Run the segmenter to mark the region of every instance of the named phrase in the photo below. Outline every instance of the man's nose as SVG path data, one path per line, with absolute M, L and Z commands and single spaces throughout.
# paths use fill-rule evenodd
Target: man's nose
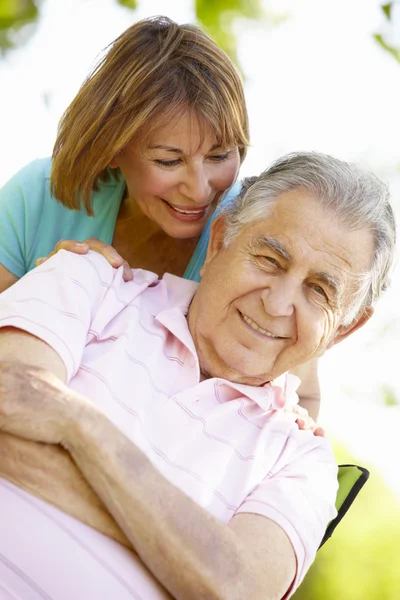
M 261 294 L 264 309 L 271 317 L 291 317 L 294 312 L 296 289 L 295 282 L 290 280 L 288 277 L 283 276 L 279 277 L 273 278 L 269 286 L 264 289 Z
M 200 205 L 208 205 L 212 200 L 212 187 L 210 183 L 209 178 L 204 168 L 195 166 L 189 170 L 186 174 L 185 180 L 181 183 L 180 190 L 183 196 Z

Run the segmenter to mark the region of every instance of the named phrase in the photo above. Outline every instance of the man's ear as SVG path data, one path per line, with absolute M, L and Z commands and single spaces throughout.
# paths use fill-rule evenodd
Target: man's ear
M 226 228 L 225 220 L 223 214 L 219 214 L 213 221 L 210 228 L 210 233 L 206 256 L 205 261 L 200 271 L 200 274 L 202 277 L 209 263 L 214 257 L 222 248 L 224 243 L 224 239 Z
M 345 339 L 350 335 L 362 327 L 373 316 L 374 310 L 372 306 L 368 306 L 363 309 L 355 318 L 352 322 L 345 326 L 343 325 L 339 326 L 334 336 L 327 346 L 327 349 L 332 347 Z

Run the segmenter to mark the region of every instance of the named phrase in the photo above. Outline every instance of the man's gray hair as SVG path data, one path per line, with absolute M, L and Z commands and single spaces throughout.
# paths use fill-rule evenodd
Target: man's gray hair
M 369 271 L 360 277 L 358 289 L 345 318 L 346 322 L 351 322 L 363 308 L 374 304 L 389 283 L 389 277 L 394 257 L 396 237 L 396 229 L 393 211 L 390 203 L 388 187 L 375 175 L 357 166 L 320 153 L 304 152 L 290 154 L 281 158 L 259 176 L 246 179 L 238 196 L 224 210 L 226 225 L 225 246 L 229 245 L 242 229 L 254 221 L 267 217 L 278 195 L 299 188 L 307 189 L 313 197 L 323 205 L 334 220 L 350 230 L 369 229 L 372 233 L 374 241 L 374 255 Z

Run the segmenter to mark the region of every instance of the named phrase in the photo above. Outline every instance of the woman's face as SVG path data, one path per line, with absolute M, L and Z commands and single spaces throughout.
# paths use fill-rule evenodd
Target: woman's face
M 119 167 L 126 181 L 129 198 L 135 201 L 146 216 L 158 225 L 170 236 L 176 238 L 190 238 L 200 235 L 208 219 L 215 208 L 223 192 L 233 184 L 237 176 L 240 164 L 238 147 L 220 148 L 212 130 L 202 126 L 194 116 L 180 115 L 172 119 L 170 123 L 158 127 L 150 136 L 144 148 L 139 151 L 132 142 L 113 160 L 110 166 Z

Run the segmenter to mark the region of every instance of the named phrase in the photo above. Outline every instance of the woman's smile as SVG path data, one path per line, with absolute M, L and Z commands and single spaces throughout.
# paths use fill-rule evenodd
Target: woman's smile
M 169 213 L 175 218 L 179 220 L 186 221 L 195 221 L 203 219 L 207 213 L 210 205 L 206 205 L 201 207 L 193 206 L 195 207 L 183 206 L 174 204 L 162 198 L 160 198 L 165 204 Z

